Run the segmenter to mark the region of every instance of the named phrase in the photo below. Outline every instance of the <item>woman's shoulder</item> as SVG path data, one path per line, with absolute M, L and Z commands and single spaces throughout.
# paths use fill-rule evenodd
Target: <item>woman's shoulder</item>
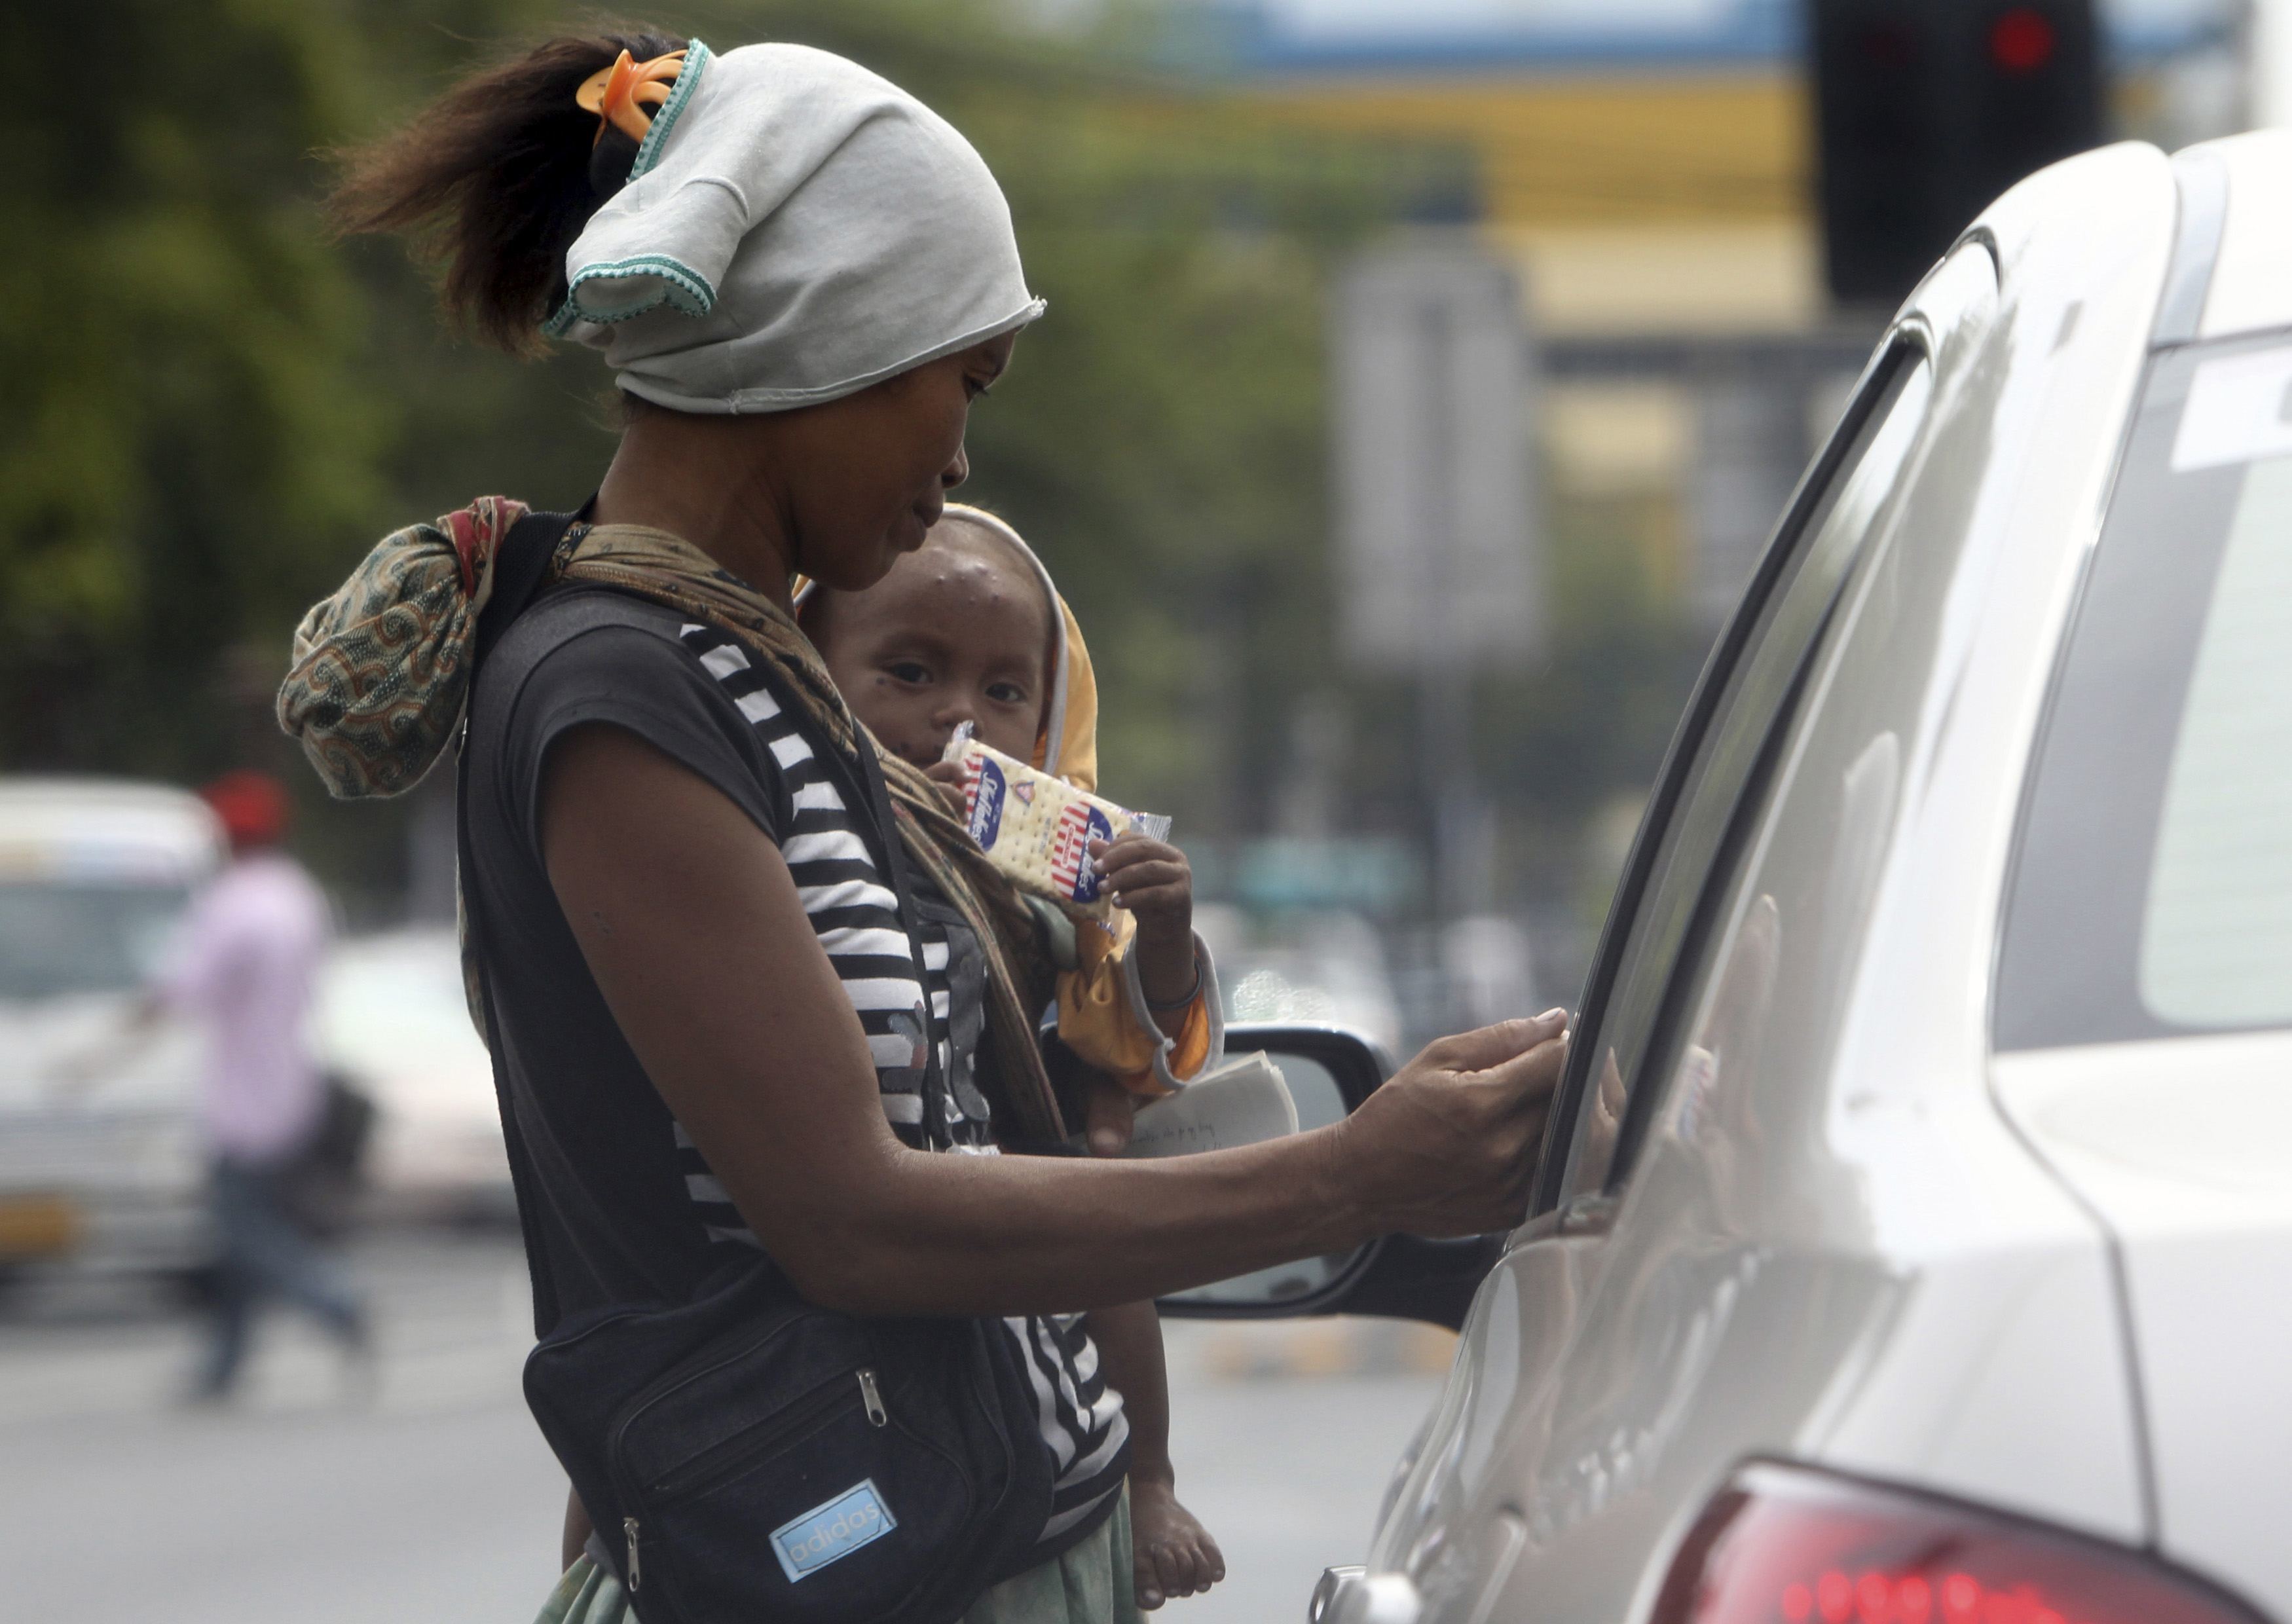
M 570 729 L 592 723 L 617 725 L 636 734 L 730 796 L 771 833 L 782 822 L 780 769 L 749 719 L 708 664 L 708 651 L 718 639 L 671 608 L 605 588 L 581 586 L 553 591 L 523 612 L 484 658 L 478 672 L 472 739 L 479 761 L 495 764 L 513 807 L 530 796 L 550 747 Z
M 578 585 L 556 588 L 540 596 L 517 617 L 483 662 L 479 681 L 513 679 L 544 665 L 617 658 L 658 663 L 666 670 L 691 663 L 682 642 L 685 618 L 669 607 L 607 587 Z
M 722 701 L 697 655 L 688 644 L 686 618 L 670 608 L 604 587 L 577 586 L 551 591 L 521 613 L 483 658 L 477 672 L 474 715 L 504 729 L 538 711 L 554 711 L 567 703 L 605 702 L 609 708 L 670 707 L 681 711 L 714 711 Z

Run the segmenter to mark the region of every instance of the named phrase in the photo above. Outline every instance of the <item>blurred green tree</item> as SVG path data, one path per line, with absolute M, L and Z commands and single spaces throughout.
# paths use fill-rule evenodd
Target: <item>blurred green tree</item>
M 521 365 L 439 331 L 424 273 L 397 244 L 327 241 L 319 214 L 327 148 L 382 129 L 488 49 L 569 21 L 562 7 L 527 0 L 116 0 L 81 20 L 73 49 L 102 73 L 28 75 L 0 117 L 15 158 L 0 187 L 16 248 L 0 271 L 11 322 L 0 350 L 15 385 L 0 404 L 0 766 L 193 774 L 279 748 L 261 721 L 291 622 L 383 529 L 494 489 L 554 505 L 578 502 L 610 454 L 610 392 L 593 358 L 577 351 Z M 1123 794 L 1180 812 L 1198 833 L 1252 821 L 1249 762 L 1269 760 L 1296 691 L 1338 679 L 1324 621 L 1320 271 L 1334 253 L 1455 175 L 1451 154 L 1348 144 L 1272 125 L 1230 97 L 1142 68 L 1119 8 L 1086 33 L 1048 31 L 1002 0 L 722 0 L 664 8 L 654 20 L 727 44 L 782 37 L 844 52 L 914 89 L 972 136 L 1008 189 L 1031 274 L 1053 311 L 1022 346 L 1018 369 L 974 418 L 975 497 L 1007 513 L 1048 557 L 1108 668 L 1107 759 Z M 318 818 L 310 833 L 336 879 L 382 892 L 397 884 L 399 813 Z
M 706 0 L 654 9 L 645 20 L 723 45 L 771 37 L 849 54 L 917 93 L 976 142 L 1009 195 L 1029 275 L 1052 312 L 1025 336 L 1012 376 L 972 416 L 972 499 L 1003 511 L 1045 554 L 1107 668 L 1104 753 L 1112 787 L 1138 803 L 1177 812 L 1197 835 L 1249 826 L 1264 799 L 1249 764 L 1274 760 L 1295 693 L 1341 678 L 1327 639 L 1321 282 L 1335 256 L 1427 195 L 1454 195 L 1460 154 L 1333 139 L 1272 121 L 1218 88 L 1153 72 L 1130 45 L 1136 20 L 1118 8 L 1085 33 L 1045 32 L 1008 0 Z M 483 488 L 571 504 L 602 465 L 609 416 L 594 360 L 577 352 L 526 369 L 469 350 L 441 355 L 420 304 L 397 291 L 385 300 L 397 397 L 436 379 L 391 460 L 409 513 L 456 504 Z M 389 26 L 408 61 L 426 48 L 439 72 L 467 61 L 466 46 L 440 57 L 436 29 L 393 9 Z M 496 4 L 492 32 L 531 31 L 559 15 L 548 5 Z M 392 248 L 359 261 L 393 287 L 402 279 Z M 468 0 L 429 0 L 431 13 L 468 17 Z
M 10 159 L 0 189 L 12 247 L 0 263 L 0 364 L 12 384 L 0 400 L 0 761 L 183 772 L 223 750 L 226 706 L 211 691 L 223 650 L 278 618 L 320 580 L 324 550 L 367 522 L 383 491 L 374 473 L 384 419 L 351 383 L 364 333 L 359 291 L 314 228 L 312 148 L 340 127 L 356 61 L 338 19 L 295 0 L 117 0 L 34 31 L 11 30 L 24 51 L 43 33 L 69 45 L 18 77 L 0 116 Z
M 13 160 L 0 182 L 13 250 L 0 265 L 0 355 L 13 385 L 0 400 L 0 771 L 65 768 L 192 778 L 237 759 L 291 763 L 267 715 L 293 619 L 383 530 L 494 490 L 561 507 L 580 501 L 611 453 L 609 381 L 581 350 L 521 364 L 440 329 L 424 268 L 397 243 L 328 240 L 319 214 L 330 148 L 378 133 L 486 53 L 581 19 L 540 0 L 115 0 L 75 20 L 74 55 L 101 72 L 26 74 L 0 115 Z M 1331 265 L 1363 237 L 1471 189 L 1461 153 L 1320 135 L 1278 121 L 1210 81 L 1171 77 L 1134 45 L 1153 30 L 1118 4 L 1083 28 L 1047 29 L 1023 0 L 691 0 L 646 19 L 725 45 L 779 37 L 844 52 L 916 91 L 973 138 L 1008 190 L 1030 276 L 1052 306 L 972 425 L 973 498 L 1005 512 L 1040 549 L 1083 619 L 1103 672 L 1105 771 L 1116 794 L 1179 815 L 1190 839 L 1265 827 L 1302 701 L 1336 695 L 1364 743 L 1407 724 L 1400 695 L 1348 679 L 1330 634 L 1321 294 Z M 1594 807 L 1650 770 L 1691 659 L 1665 607 L 1633 581 L 1603 521 L 1560 526 L 1557 644 L 1550 670 L 1483 707 L 1484 771 L 1542 856 L 1518 867 L 1531 881 Z M 326 809 L 303 774 L 306 847 L 351 900 L 391 898 L 403 884 L 407 807 Z M 1350 773 L 1352 822 L 1405 829 L 1416 814 L 1405 755 L 1358 747 Z

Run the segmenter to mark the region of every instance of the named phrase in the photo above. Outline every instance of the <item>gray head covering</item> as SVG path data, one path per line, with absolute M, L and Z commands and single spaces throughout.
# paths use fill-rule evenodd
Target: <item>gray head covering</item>
M 831 400 L 1032 321 L 1045 307 L 1027 290 L 1005 200 L 983 161 L 962 135 L 908 93 L 843 58 L 801 45 L 755 44 L 714 56 L 697 39 L 639 149 L 628 184 L 598 210 L 567 255 L 569 296 L 544 329 L 601 349 L 626 392 L 675 410 L 708 414 L 774 411 Z

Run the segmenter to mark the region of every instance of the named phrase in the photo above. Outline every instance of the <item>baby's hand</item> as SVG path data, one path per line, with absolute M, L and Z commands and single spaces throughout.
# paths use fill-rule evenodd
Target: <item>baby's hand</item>
M 1110 844 L 1093 840 L 1090 848 L 1096 872 L 1103 877 L 1115 904 L 1129 910 L 1135 917 L 1141 942 L 1179 941 L 1191 945 L 1191 875 L 1189 861 L 1179 848 L 1129 831 Z
M 1132 1477 L 1131 1505 L 1135 1599 L 1142 1611 L 1158 1610 L 1167 1597 L 1190 1596 L 1207 1590 L 1227 1575 L 1221 1548 L 1200 1523 L 1175 1499 L 1173 1486 L 1166 1481 Z
M 933 763 L 924 770 L 926 777 L 938 786 L 953 815 L 960 820 L 967 816 L 966 775 L 964 766 L 959 762 L 942 759 Z
M 1130 832 L 1108 844 L 1094 841 L 1090 848 L 1096 871 L 1103 877 L 1114 903 L 1131 911 L 1137 923 L 1136 965 L 1147 999 L 1155 1006 L 1183 1008 L 1192 989 L 1199 987 L 1191 927 L 1191 873 L 1186 857 L 1177 847 Z

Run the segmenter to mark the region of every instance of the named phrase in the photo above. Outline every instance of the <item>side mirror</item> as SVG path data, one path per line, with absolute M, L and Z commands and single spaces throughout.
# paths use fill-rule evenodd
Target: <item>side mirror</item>
M 1279 1319 L 1351 1314 L 1412 1319 L 1459 1329 L 1477 1289 L 1502 1250 L 1502 1234 L 1437 1241 L 1405 1235 L 1384 1236 L 1346 1253 L 1311 1257 L 1162 1297 L 1158 1310 L 1168 1318 Z M 1332 1027 L 1245 1023 L 1225 1029 L 1228 1056 L 1260 1052 L 1280 1071 L 1295 1102 L 1301 1132 L 1333 1124 L 1359 1107 L 1394 1069 L 1375 1044 L 1348 1030 Z

